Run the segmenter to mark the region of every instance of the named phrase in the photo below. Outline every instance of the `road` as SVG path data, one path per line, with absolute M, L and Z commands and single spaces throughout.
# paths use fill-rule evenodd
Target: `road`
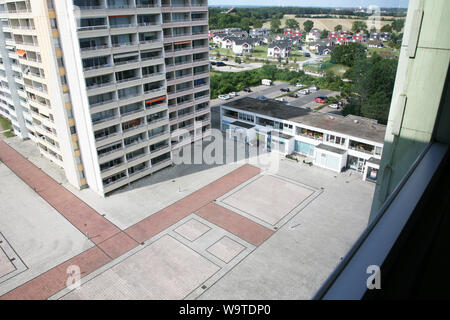
M 299 69 L 302 70 L 303 70 L 304 65 L 313 64 L 317 64 L 321 62 L 320 60 L 321 58 L 320 56 L 315 54 L 311 52 L 307 49 L 302 50 L 305 52 L 308 52 L 311 56 L 309 60 L 297 62 L 299 65 Z

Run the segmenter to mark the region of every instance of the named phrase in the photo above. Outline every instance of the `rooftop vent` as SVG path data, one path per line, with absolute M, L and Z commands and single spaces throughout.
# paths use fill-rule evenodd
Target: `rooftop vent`
M 359 121 L 355 119 L 354 122 L 356 124 L 360 123 L 359 122 Z

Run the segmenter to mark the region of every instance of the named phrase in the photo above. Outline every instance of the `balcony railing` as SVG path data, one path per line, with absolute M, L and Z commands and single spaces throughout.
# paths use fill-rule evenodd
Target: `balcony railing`
M 107 29 L 108 27 L 108 25 L 99 25 L 95 26 L 90 26 L 78 27 L 77 30 L 78 31 L 80 32 L 85 31 L 99 30 L 103 29 Z

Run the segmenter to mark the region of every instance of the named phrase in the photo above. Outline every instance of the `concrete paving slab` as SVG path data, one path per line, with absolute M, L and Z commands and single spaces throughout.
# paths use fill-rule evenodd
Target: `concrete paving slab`
M 224 262 L 229 263 L 233 259 L 241 252 L 246 248 L 242 245 L 226 236 L 225 236 L 206 250 Z
M 244 165 L 221 178 L 209 184 L 203 188 L 197 191 L 141 221 L 124 231 L 139 242 L 143 242 L 167 228 L 197 210 L 251 178 L 260 173 L 260 169 L 250 165 Z
M 89 240 L 35 192 L 2 163 L 0 163 L 0 231 L 16 254 L 14 263 L 22 261 L 26 267 L 18 274 L 0 283 L 0 296 L 71 258 L 92 247 L 94 244 Z
M 256 246 L 260 245 L 270 237 L 273 233 L 273 231 L 262 226 L 254 222 L 253 221 L 214 203 L 210 203 L 196 212 L 197 215 L 211 222 L 244 240 Z
M 187 239 L 191 241 L 194 241 L 210 230 L 210 229 L 211 228 L 195 219 L 191 219 L 179 227 L 174 230 L 176 232 Z
M 4 251 L 0 248 L 0 278 L 3 276 L 8 274 L 9 273 L 14 271 L 15 269 L 14 265 L 11 262 Z
M 89 300 L 108 299 L 182 299 L 221 269 L 197 253 L 170 236 L 166 235 L 130 257 L 123 263 L 116 265 L 62 298 L 64 300 L 89 299 Z
M 276 224 L 285 216 L 314 192 L 311 190 L 278 178 L 271 175 L 264 175 L 255 180 L 233 194 L 222 200 L 225 203 L 260 219 L 272 225 Z

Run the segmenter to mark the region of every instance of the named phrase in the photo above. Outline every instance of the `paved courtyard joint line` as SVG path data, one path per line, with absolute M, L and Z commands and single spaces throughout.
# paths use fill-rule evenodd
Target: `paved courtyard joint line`
M 99 244 L 122 231 L 81 200 L 25 158 L 19 153 L 3 141 L 0 141 L 0 158 L 3 163 L 54 208 L 82 233 L 87 235 L 95 244 Z
M 261 172 L 259 168 L 246 164 L 195 192 L 160 211 L 142 220 L 136 224 L 126 229 L 125 232 L 138 241 L 143 242 L 159 233 L 180 220 L 197 211 L 208 204 Z
M 213 201 L 250 179 L 260 174 L 261 170 L 253 166 L 246 164 L 217 180 L 162 210 L 146 218 L 125 230 L 121 230 L 82 201 L 72 193 L 59 184 L 4 142 L 0 141 L 0 158 L 5 165 L 33 189 L 81 232 L 89 234 L 96 246 L 87 250 L 76 256 L 19 286 L 0 297 L 0 300 L 7 299 L 46 299 L 65 288 L 68 276 L 67 268 L 73 265 L 80 266 L 81 279 L 118 257 L 136 247 L 138 242 L 144 242 L 194 212 L 198 211 L 204 207 L 213 205 Z M 259 245 L 274 232 L 232 212 L 224 214 L 222 208 L 217 208 L 217 217 L 209 210 L 203 215 L 212 222 L 229 229 L 230 232 L 250 240 L 249 242 Z M 243 224 L 247 230 L 235 225 L 237 220 Z M 223 220 L 227 214 L 230 222 Z M 259 235 L 255 235 L 255 230 L 259 231 Z

